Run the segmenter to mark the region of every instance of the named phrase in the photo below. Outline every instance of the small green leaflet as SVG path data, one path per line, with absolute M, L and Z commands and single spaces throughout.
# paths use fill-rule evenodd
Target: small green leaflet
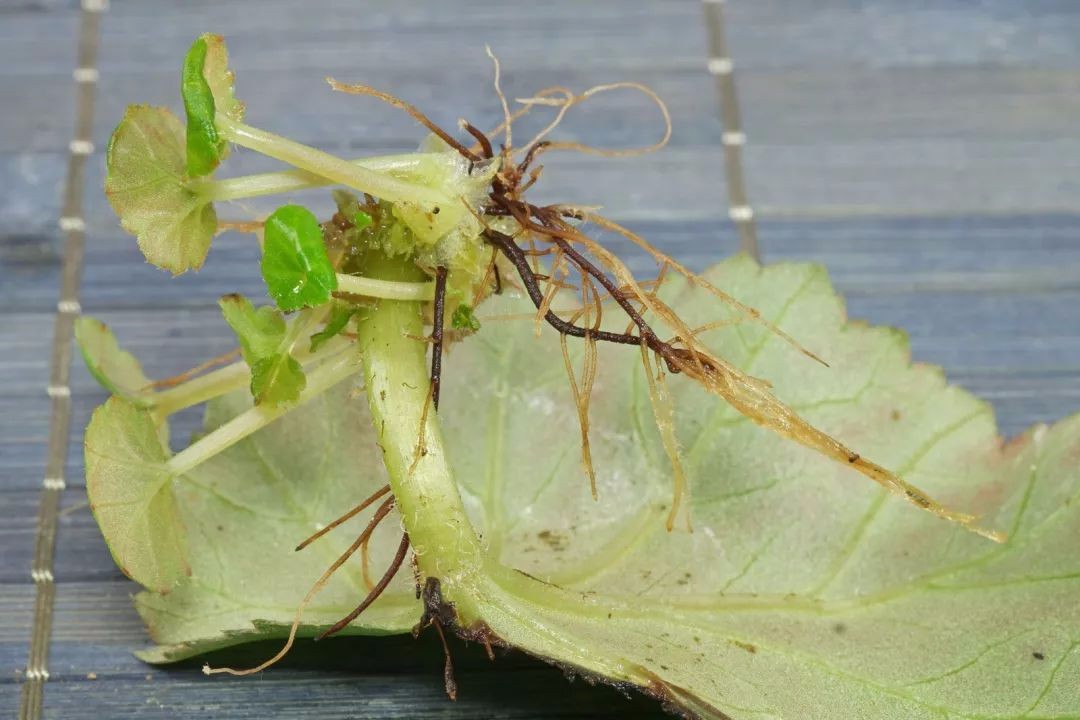
M 242 296 L 234 294 L 223 297 L 219 303 L 226 321 L 237 335 L 243 358 L 251 369 L 251 392 L 256 404 L 280 405 L 295 402 L 306 383 L 302 367 L 296 359 L 292 357 L 286 323 L 279 310 L 269 307 L 263 307 L 256 310 L 248 300 Z
M 167 108 L 136 105 L 129 107 L 110 138 L 106 155 L 105 193 L 124 230 L 136 236 L 140 250 L 151 264 L 177 274 L 202 267 L 217 227 L 217 218 L 214 206 L 189 188 L 186 181 L 187 160 L 183 125 Z
M 353 224 L 355 229 L 359 231 L 364 229 L 371 225 L 373 221 L 372 216 L 366 212 L 359 210 L 354 213 Z
M 289 311 L 322 304 L 330 300 L 331 294 L 338 287 L 335 271 L 328 257 L 321 227 L 316 217 L 307 209 L 297 205 L 285 205 L 277 210 L 266 220 L 261 270 L 270 295 L 281 310 Z
M 112 331 L 101 321 L 83 314 L 75 322 L 75 338 L 87 368 L 98 382 L 112 393 L 128 400 L 135 405 L 145 407 L 152 404 L 153 391 L 150 387 L 152 382 L 144 373 L 138 360 L 130 353 L 121 349 Z
M 173 477 L 166 463 L 168 456 L 149 412 L 119 397 L 113 397 L 95 410 L 85 435 L 85 453 L 87 492 L 91 509 L 106 538 L 115 561 L 123 572 L 137 582 L 160 593 L 168 593 L 178 581 L 189 575 L 184 527 L 178 511 L 172 485 Z
M 205 175 L 213 171 L 227 154 L 228 145 L 217 129 L 216 120 L 218 112 L 239 121 L 243 114 L 243 105 L 236 100 L 233 94 L 233 75 L 227 68 L 227 53 L 222 36 L 208 33 L 201 36 L 193 43 L 185 58 L 181 80 L 181 92 L 187 117 L 187 172 L 192 178 Z
M 216 111 L 213 94 L 203 74 L 207 51 L 206 37 L 200 37 L 192 45 L 185 58 L 182 74 L 181 91 L 187 117 L 187 171 L 190 176 L 195 177 L 208 174 L 218 166 L 227 147 L 226 141 L 219 136 L 214 121 Z
M 310 350 L 313 354 L 323 343 L 339 334 L 346 328 L 349 321 L 357 312 L 356 308 L 346 303 L 336 303 L 332 308 L 331 317 L 327 320 L 324 329 L 310 336 Z
M 471 306 L 463 303 L 457 306 L 452 314 L 451 323 L 453 328 L 457 329 L 468 330 L 474 332 L 480 330 L 481 325 L 479 321 L 476 317 Z

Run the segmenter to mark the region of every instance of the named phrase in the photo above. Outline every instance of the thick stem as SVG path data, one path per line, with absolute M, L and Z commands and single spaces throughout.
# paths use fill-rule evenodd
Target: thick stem
M 421 574 L 451 582 L 470 583 L 481 575 L 482 557 L 479 541 L 469 521 L 448 462 L 436 413 L 430 407 L 429 373 L 426 361 L 427 344 L 417 339 L 424 334 L 421 304 L 380 299 L 376 304 L 362 310 L 357 324 L 358 342 L 363 362 L 368 402 L 396 502 L 412 542 Z M 406 261 L 375 256 L 364 265 L 372 274 L 387 280 L 408 281 L 423 277 L 419 270 Z
M 171 473 L 176 476 L 184 474 L 211 457 L 223 451 L 284 415 L 292 409 L 301 405 L 325 391 L 359 370 L 359 365 L 353 351 L 347 351 L 317 368 L 307 376 L 307 383 L 296 404 L 287 406 L 273 406 L 257 405 L 245 411 L 170 458 L 167 464 Z
M 219 202 L 291 192 L 334 184 L 327 177 L 303 170 L 286 171 L 257 174 L 217 180 L 209 179 L 197 179 L 189 183 L 188 188 L 210 202 Z M 458 162 L 457 156 L 446 153 L 409 153 L 405 154 L 353 159 L 350 163 L 371 172 L 389 175 L 406 182 L 422 180 L 437 173 L 445 174 L 451 172 Z
M 413 184 L 379 172 L 375 172 L 314 148 L 301 144 L 278 135 L 236 122 L 224 116 L 215 118 L 218 128 L 226 138 L 233 142 L 353 189 L 373 195 L 387 201 L 426 204 L 436 207 L 450 206 L 450 199 L 442 193 L 423 185 Z

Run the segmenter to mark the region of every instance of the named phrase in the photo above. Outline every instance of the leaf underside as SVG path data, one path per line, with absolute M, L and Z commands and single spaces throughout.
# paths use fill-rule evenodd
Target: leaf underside
M 552 333 L 535 339 L 533 322 L 490 322 L 446 357 L 440 417 L 465 502 L 491 556 L 486 594 L 469 600 L 479 615 L 459 618 L 466 626 L 481 623 L 505 643 L 613 682 L 634 683 L 695 716 L 743 718 L 1063 718 L 1080 716 L 1080 508 L 1080 416 L 1034 429 L 1005 445 L 997 436 L 990 406 L 947 384 L 937 368 L 912 364 L 901 332 L 846 323 L 841 303 L 818 266 L 780 265 L 763 270 L 740 256 L 711 269 L 707 277 L 828 358 L 830 369 L 807 362 L 760 326 L 735 323 L 702 336 L 711 348 L 741 368 L 773 383 L 778 395 L 812 422 L 956 508 L 985 514 L 984 524 L 1009 531 L 1009 542 L 998 546 L 886 495 L 853 472 L 761 429 L 678 376 L 670 377 L 694 530 L 663 530 L 671 496 L 670 469 L 655 426 L 637 351 L 604 347 L 589 420 L 600 501 L 594 502 L 580 467 L 577 420 Z M 363 404 L 342 391 L 314 401 L 200 468 L 174 491 L 189 534 L 192 575 L 167 596 L 143 591 L 135 601 L 159 646 L 143 655 L 153 661 L 172 661 L 224 645 L 284 634 L 301 595 L 357 529 L 326 537 L 320 558 L 291 553 L 295 543 L 384 483 L 384 474 Z M 410 579 L 401 578 L 348 632 L 403 632 L 419 617 Z M 307 613 L 306 634 L 341 615 L 364 594 L 355 563 L 341 573 Z M 693 327 L 724 318 L 724 310 L 679 280 L 669 280 L 660 294 Z M 381 526 L 371 566 L 384 567 L 394 547 L 395 524 Z M 209 409 L 209 428 L 240 411 L 232 398 Z M 522 312 L 521 299 L 484 307 L 484 314 Z M 442 588 L 453 602 L 452 578 Z
M 186 186 L 187 161 L 184 126 L 166 107 L 130 106 L 111 137 L 107 152 L 106 196 L 125 230 L 136 236 L 140 250 L 150 263 L 177 274 L 201 267 L 217 228 L 217 217 L 213 206 Z
M 138 360 L 130 353 L 121 349 L 113 333 L 103 322 L 89 316 L 82 315 L 75 322 L 74 332 L 76 341 L 88 369 L 97 381 L 110 392 L 126 399 L 137 405 L 144 406 L 150 403 L 148 392 L 151 381 L 144 373 Z

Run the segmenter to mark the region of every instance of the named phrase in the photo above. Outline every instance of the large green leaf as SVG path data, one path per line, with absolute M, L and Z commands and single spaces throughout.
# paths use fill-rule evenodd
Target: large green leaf
M 656 430 L 637 351 L 604 347 L 591 412 L 592 448 L 600 499 L 594 502 L 580 467 L 576 409 L 568 396 L 556 338 L 546 330 L 538 340 L 532 322 L 488 322 L 445 360 L 440 420 L 461 491 L 490 558 L 483 579 L 442 578 L 443 596 L 460 607 L 464 632 L 480 632 L 545 658 L 613 682 L 634 684 L 694 716 L 744 718 L 1060 718 L 1080 716 L 1080 468 L 1080 417 L 1032 430 L 1006 445 L 999 441 L 989 405 L 947 385 L 938 369 L 910 363 L 905 337 L 896 331 L 849 323 L 821 268 L 786 264 L 762 270 L 744 257 L 714 267 L 708 277 L 828 358 L 831 368 L 814 365 L 758 326 L 735 324 L 705 335 L 715 352 L 774 385 L 778 395 L 814 423 L 958 509 L 984 513 L 984 525 L 1010 531 L 1009 542 L 997 545 L 895 499 L 850 470 L 757 427 L 680 377 L 669 378 L 688 480 L 693 528 L 663 529 L 671 499 L 670 467 Z M 363 404 L 340 392 L 305 407 L 206 464 L 214 479 L 175 486 L 191 542 L 192 577 L 167 596 L 142 593 L 137 601 L 161 647 L 148 656 L 161 661 L 248 639 L 284 634 L 296 604 L 342 540 L 332 538 L 320 563 L 292 553 L 290 547 L 318 523 L 341 513 L 384 481 Z M 419 615 L 405 579 L 350 631 L 401 632 Z M 674 279 L 661 293 L 694 326 L 724 317 L 714 301 Z M 363 595 L 353 566 L 327 594 L 337 606 L 309 609 L 308 623 L 323 626 Z M 380 568 L 390 555 L 395 528 L 387 529 L 372 562 Z M 211 427 L 239 408 L 218 405 L 209 413 Z M 522 306 L 487 305 L 480 316 L 521 311 Z

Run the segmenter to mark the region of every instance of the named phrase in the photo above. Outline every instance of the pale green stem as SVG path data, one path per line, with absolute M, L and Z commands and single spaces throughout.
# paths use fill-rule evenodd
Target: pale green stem
M 248 386 L 250 379 L 250 370 L 245 362 L 236 362 L 200 376 L 176 386 L 151 395 L 149 399 L 153 404 L 153 413 L 159 422 L 168 416 L 183 409 L 205 402 L 214 398 Z M 305 365 L 331 357 L 353 342 L 349 338 L 335 337 L 323 345 L 317 353 L 311 353 L 307 346 L 301 345 L 293 355 L 300 363 Z
M 339 292 L 392 300 L 428 302 L 434 300 L 434 284 L 430 282 L 404 282 L 349 275 L 338 273 L 337 278 Z
M 154 394 L 152 398 L 154 415 L 160 420 L 182 409 L 196 405 L 232 391 L 246 386 L 251 378 L 248 366 L 242 362 L 237 362 L 210 372 L 178 385 Z
M 443 446 L 443 440 L 435 409 L 431 407 L 427 344 L 416 339 L 424 334 L 421 303 L 382 299 L 361 311 L 357 323 L 358 343 L 363 362 L 367 398 L 396 503 L 408 531 L 421 573 L 448 582 L 464 583 L 481 576 L 482 556 L 480 544 L 466 513 Z M 364 265 L 373 274 L 392 281 L 406 281 L 423 276 L 410 262 L 373 256 Z
M 449 206 L 451 201 L 447 196 L 429 187 L 404 181 L 390 175 L 370 170 L 320 150 L 301 144 L 278 135 L 236 122 L 220 114 L 215 120 L 218 129 L 228 140 L 337 183 L 391 202 L 425 203 L 435 207 Z
M 275 406 L 257 405 L 243 412 L 175 455 L 167 463 L 168 470 L 175 476 L 184 474 L 203 462 L 276 420 L 291 410 L 324 392 L 344 379 L 356 373 L 360 367 L 354 352 L 344 352 L 319 367 L 307 375 L 307 383 L 297 402 L 286 406 Z
M 217 180 L 209 179 L 199 179 L 189 182 L 188 188 L 208 201 L 217 202 L 291 192 L 333 184 L 333 181 L 324 176 L 301 170 L 257 174 Z M 431 176 L 438 172 L 448 173 L 454 170 L 458 158 L 447 153 L 409 153 L 405 154 L 354 159 L 347 162 L 372 172 L 390 175 L 406 182 Z

